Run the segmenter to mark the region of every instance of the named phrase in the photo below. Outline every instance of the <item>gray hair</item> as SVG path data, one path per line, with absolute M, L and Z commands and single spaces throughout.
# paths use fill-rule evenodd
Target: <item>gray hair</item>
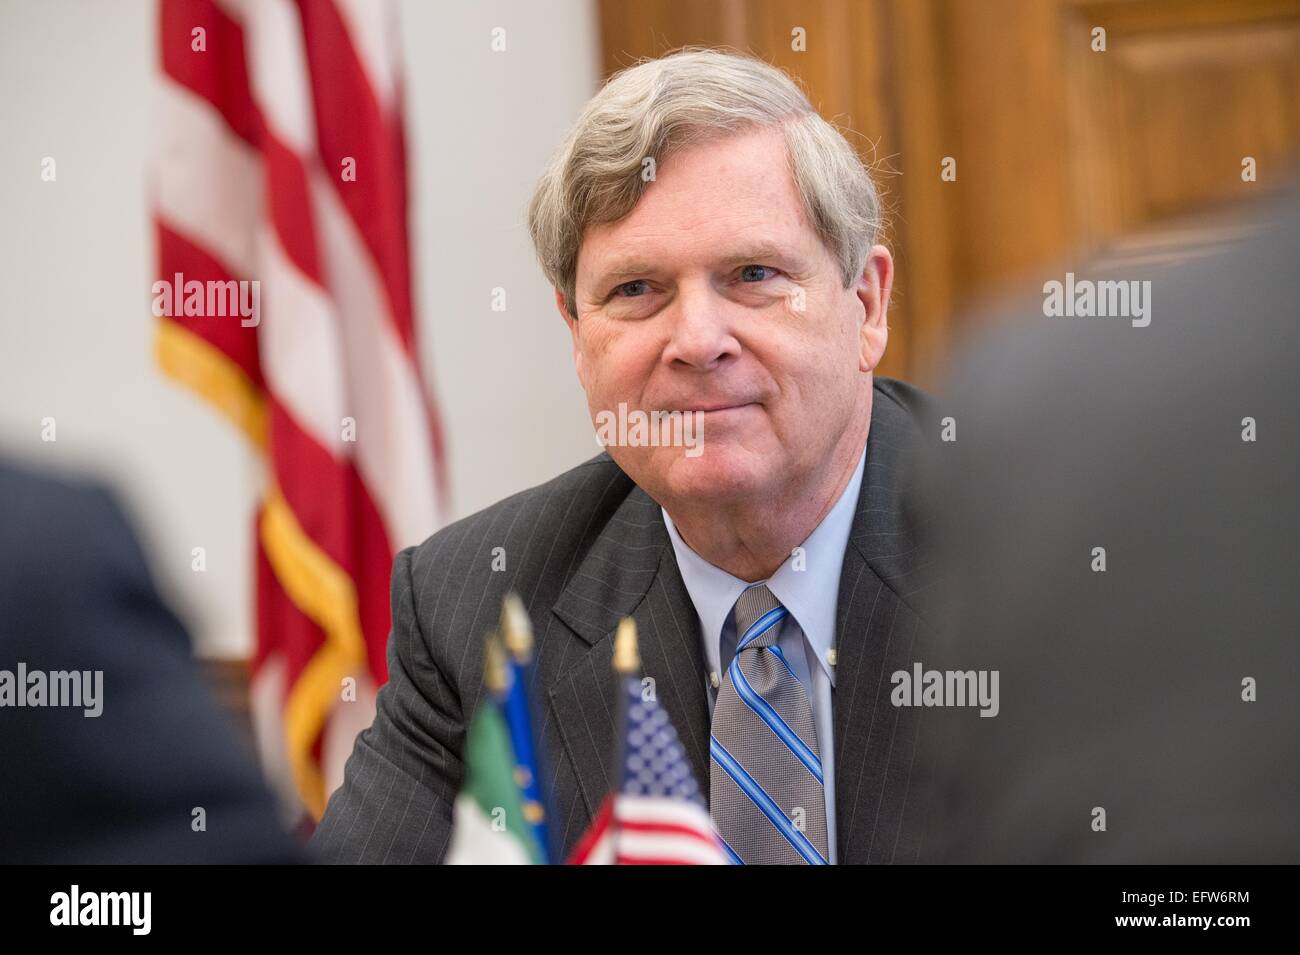
M 614 75 L 587 105 L 539 181 L 529 206 L 529 229 L 541 267 L 549 282 L 561 291 L 573 318 L 578 254 L 585 231 L 590 225 L 617 222 L 630 213 L 649 184 L 642 177 L 644 159 L 651 156 L 657 165 L 673 153 L 693 145 L 760 128 L 780 128 L 785 140 L 791 168 L 807 217 L 840 266 L 845 289 L 859 276 L 883 226 L 880 195 L 861 159 L 839 130 L 816 113 L 805 94 L 785 72 L 753 57 L 710 49 L 688 48 L 657 59 L 644 60 Z

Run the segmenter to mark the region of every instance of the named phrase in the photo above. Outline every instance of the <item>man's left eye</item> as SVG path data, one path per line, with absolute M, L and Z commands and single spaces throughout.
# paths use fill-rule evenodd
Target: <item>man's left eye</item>
M 742 281 L 749 282 L 758 282 L 773 276 L 777 271 L 770 267 L 758 265 L 747 265 L 741 269 L 741 275 Z

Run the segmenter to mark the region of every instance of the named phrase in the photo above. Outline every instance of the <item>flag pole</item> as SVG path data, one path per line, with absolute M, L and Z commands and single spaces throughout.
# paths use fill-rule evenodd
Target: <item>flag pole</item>
M 503 599 L 500 617 L 500 630 L 508 657 L 506 664 L 510 681 L 502 701 L 511 734 L 516 763 L 516 783 L 524 800 L 526 814 L 534 836 L 547 861 L 554 857 L 556 847 L 551 845 L 547 822 L 551 812 L 544 796 L 546 777 L 543 771 L 543 758 L 533 732 L 534 711 L 527 689 L 534 642 L 531 622 L 523 602 L 515 592 L 508 592 Z
M 498 634 L 494 631 L 490 631 L 485 635 L 484 672 L 484 685 L 497 699 L 501 699 L 507 689 L 508 679 L 506 668 L 506 657 Z
M 530 663 L 533 646 L 533 636 L 531 623 L 521 599 L 512 591 L 506 594 L 502 601 L 501 620 L 501 630 L 506 648 L 516 663 L 523 665 Z
M 624 617 L 620 622 L 616 633 L 614 650 L 613 669 L 623 677 L 635 677 L 640 669 L 641 663 L 639 655 L 636 624 L 632 618 Z
M 616 863 L 620 854 L 619 842 L 621 829 L 617 794 L 622 788 L 623 768 L 627 755 L 625 751 L 627 736 L 628 705 L 637 687 L 637 678 L 641 670 L 636 623 L 631 617 L 625 617 L 620 620 L 615 636 L 612 666 L 618 678 L 619 689 L 618 696 L 617 745 L 615 749 L 615 763 L 612 778 L 616 792 L 614 806 L 610 820 L 610 834 Z

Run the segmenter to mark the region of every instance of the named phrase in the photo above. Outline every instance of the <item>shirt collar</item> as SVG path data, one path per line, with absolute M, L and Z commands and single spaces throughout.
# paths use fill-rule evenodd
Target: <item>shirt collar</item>
M 852 478 L 829 512 L 803 543 L 781 565 L 765 583 L 799 624 L 812 651 L 834 685 L 834 667 L 829 663 L 828 652 L 834 646 L 836 613 L 840 575 L 861 488 L 865 459 L 865 447 Z M 710 671 L 719 671 L 720 643 L 724 625 L 740 594 L 751 585 L 703 559 L 684 542 L 667 511 L 661 508 L 683 581 L 700 619 Z

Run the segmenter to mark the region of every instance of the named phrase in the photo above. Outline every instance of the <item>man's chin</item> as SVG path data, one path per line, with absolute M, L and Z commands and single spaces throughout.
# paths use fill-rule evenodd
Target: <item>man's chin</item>
M 726 449 L 715 446 L 702 453 L 693 456 L 675 448 L 669 457 L 666 452 L 647 464 L 651 474 L 643 486 L 665 505 L 674 501 L 706 502 L 715 501 L 734 501 L 761 493 L 770 480 L 772 460 L 738 449 Z

